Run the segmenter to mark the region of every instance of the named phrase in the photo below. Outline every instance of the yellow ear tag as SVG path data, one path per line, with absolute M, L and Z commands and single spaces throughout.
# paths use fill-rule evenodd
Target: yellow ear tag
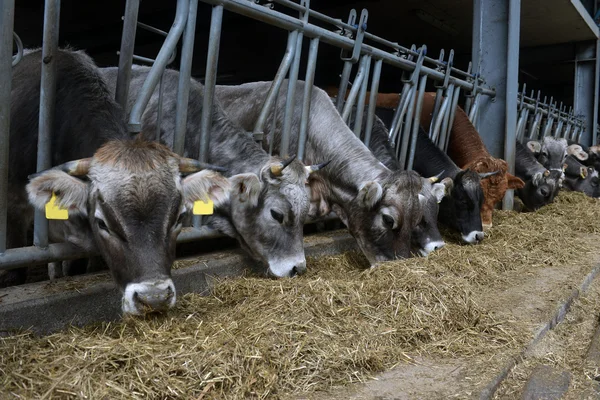
M 52 220 L 68 220 L 68 210 L 64 208 L 60 208 L 56 203 L 56 195 L 52 192 L 52 196 L 48 203 L 45 206 L 45 215 L 47 219 Z
M 195 201 L 193 207 L 193 214 L 196 215 L 212 215 L 214 212 L 214 205 L 213 201 L 209 199 L 208 202 L 206 202 L 199 200 Z

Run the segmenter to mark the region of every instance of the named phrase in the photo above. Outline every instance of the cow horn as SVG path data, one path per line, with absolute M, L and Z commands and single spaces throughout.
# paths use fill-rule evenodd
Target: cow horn
M 580 176 L 582 179 L 586 179 L 587 175 L 588 175 L 588 171 L 586 167 L 582 166 L 581 168 L 580 166 Z
M 545 170 L 543 174 L 545 178 L 546 177 L 550 175 L 550 171 L 549 170 Z
M 220 172 L 224 172 L 228 170 L 226 168 L 210 164 L 204 163 L 194 159 L 188 158 L 179 158 L 179 171 L 182 173 L 193 173 L 202 170 L 206 169 L 215 171 Z
M 270 170 L 272 175 L 277 177 L 282 175 L 283 171 L 296 157 L 295 153 L 287 159 L 285 160 L 281 163 L 275 164 L 270 167 Z
M 331 161 L 332 160 L 329 160 L 320 164 L 311 165 L 309 166 L 305 166 L 306 171 L 310 174 L 314 172 L 318 171 L 327 166 Z
M 437 182 L 444 173 L 446 171 L 444 170 L 442 171 L 436 175 L 431 177 L 427 178 L 432 184 Z
M 49 170 L 59 170 L 73 176 L 84 176 L 88 174 L 92 158 L 85 158 L 83 159 L 75 160 L 67 162 L 51 168 L 47 170 L 38 172 L 34 174 L 28 176 L 28 179 L 32 179 L 36 177 Z
M 481 180 L 482 179 L 498 174 L 500 171 L 498 170 L 497 171 L 482 173 L 478 173 L 478 174 Z

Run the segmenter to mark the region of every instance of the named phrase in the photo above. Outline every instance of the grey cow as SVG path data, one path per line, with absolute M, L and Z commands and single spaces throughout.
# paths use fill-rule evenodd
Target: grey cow
M 417 173 L 410 171 L 397 172 L 390 170 L 377 160 L 369 150 L 344 123 L 327 94 L 315 86 L 312 93 L 306 148 L 304 159 L 310 163 L 332 160 L 327 168 L 310 177 L 311 201 L 311 216 L 316 217 L 326 215 L 333 209 L 356 239 L 360 248 L 371 264 L 400 257 L 409 258 L 412 232 L 424 215 L 419 197 L 423 182 Z M 248 131 L 253 128 L 272 82 L 256 82 L 237 86 L 217 86 L 216 95 L 230 117 Z M 288 84 L 284 81 L 277 103 L 279 110 L 275 132 L 270 132 L 271 123 L 267 123 L 266 132 L 267 136 L 273 135 L 273 148 L 279 148 L 284 106 Z M 298 148 L 298 131 L 300 123 L 300 107 L 295 108 L 293 115 L 290 151 L 295 153 Z M 300 105 L 305 82 L 299 81 L 296 90 L 296 104 Z
M 296 160 L 291 161 L 269 156 L 252 138 L 249 134 L 230 121 L 216 101 L 212 113 L 212 130 L 210 136 L 209 161 L 226 167 L 228 175 L 241 174 L 232 179 L 233 186 L 229 202 L 221 206 L 216 213 L 208 218 L 208 224 L 222 233 L 235 238 L 253 259 L 266 265 L 268 273 L 276 277 L 288 277 L 306 271 L 306 263 L 303 245 L 303 228 L 309 209 L 309 199 L 305 187 L 305 183 L 310 173 L 318 170 L 318 166 L 308 167 Z M 203 98 L 203 85 L 192 79 L 191 84 L 185 142 L 185 155 L 191 157 L 199 153 L 200 132 Z M 175 124 L 177 89 L 179 72 L 167 69 L 163 77 L 164 93 L 161 129 L 161 141 L 172 147 Z M 128 109 L 132 106 L 151 68 L 134 65 L 130 82 Z M 157 128 L 158 91 L 155 91 L 143 115 L 142 122 L 143 129 L 153 135 Z M 116 84 L 117 68 L 104 68 L 102 72 L 113 90 Z
M 163 310 L 173 306 L 177 295 L 169 272 L 175 256 L 176 239 L 181 227 L 181 217 L 195 201 L 212 198 L 217 205 L 225 200 L 230 186 L 226 178 L 213 171 L 196 172 L 207 165 L 179 157 L 160 144 L 128 138 L 121 109 L 114 101 L 94 63 L 85 53 L 62 50 L 53 55 L 56 66 L 56 105 L 52 141 L 52 164 L 57 167 L 32 176 L 27 185 L 28 176 L 35 173 L 42 56 L 39 50 L 26 54 L 13 71 L 9 168 L 9 248 L 26 245 L 26 231 L 31 225 L 33 209 L 25 200 L 41 211 L 54 193 L 60 206 L 69 209 L 69 220 L 52 222 L 50 240 L 67 241 L 82 247 L 92 244 L 97 248 L 122 292 L 122 310 L 128 314 L 139 314 L 147 310 Z

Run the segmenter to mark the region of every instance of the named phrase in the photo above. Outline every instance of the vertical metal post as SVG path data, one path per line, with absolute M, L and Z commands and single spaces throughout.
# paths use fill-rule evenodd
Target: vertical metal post
M 598 142 L 598 136 L 599 121 L 600 95 L 600 40 L 597 40 L 595 47 L 595 78 L 596 76 L 594 87 L 594 102 L 593 111 L 594 109 L 592 128 L 593 129 L 592 136 L 592 145 L 596 145 Z
M 508 19 L 508 30 L 507 51 L 508 55 L 506 75 L 505 110 L 506 108 L 505 125 L 504 158 L 508 165 L 508 172 L 515 175 L 516 143 L 517 115 L 518 99 L 519 50 L 520 28 L 520 14 L 521 0 L 509 0 Z M 511 189 L 507 190 L 503 200 L 503 209 L 508 210 L 512 210 L 514 201 L 514 193 Z
M 288 33 L 288 39 L 285 53 L 268 93 L 260 114 L 254 127 L 253 133 L 256 140 L 261 141 L 263 140 L 262 136 L 264 133 L 264 126 L 266 122 L 268 114 L 276 101 L 282 83 L 285 78 L 294 59 L 296 48 L 298 31 L 293 31 Z
M 286 104 L 285 108 L 281 142 L 280 145 L 280 155 L 284 157 L 289 156 L 289 147 L 292 123 L 293 113 L 295 105 L 295 95 L 297 84 L 301 55 L 301 51 L 303 38 L 303 34 L 299 32 L 297 37 L 296 52 L 295 50 L 294 60 L 290 69 L 288 80 L 288 89 L 286 99 Z
M 368 88 L 371 60 L 370 56 L 366 56 L 364 77 L 363 77 L 359 92 L 357 105 L 355 122 L 353 130 L 356 136 L 360 139 L 362 128 L 362 122 L 364 114 L 364 109 L 366 97 L 366 93 Z
M 368 55 L 363 55 L 359 64 L 359 67 L 356 75 L 351 89 L 343 108 L 342 114 L 342 119 L 347 123 L 351 114 L 352 110 L 360 89 L 362 85 L 363 79 L 365 79 L 365 71 L 367 67 Z
M 504 153 L 505 125 L 505 120 L 507 109 L 506 99 L 507 65 L 508 60 L 509 0 L 473 0 L 474 8 L 472 43 L 472 49 L 473 71 L 477 71 L 480 75 L 485 76 L 488 84 L 495 88 L 496 94 L 494 101 L 486 96 L 479 99 L 478 104 L 471 106 L 480 108 L 481 118 L 486 122 L 485 129 L 479 132 L 487 148 L 494 157 L 503 158 Z M 477 119 L 474 114 L 473 124 Z
M 367 147 L 369 146 L 374 119 L 375 115 L 376 103 L 378 92 L 379 85 L 382 66 L 383 60 L 375 60 L 374 67 L 371 85 L 370 95 L 365 136 L 364 142 Z
M 348 84 L 353 64 L 347 60 L 344 64 L 341 76 L 340 84 L 338 93 L 336 101 L 336 107 L 341 115 L 344 106 Z
M 51 149 L 52 131 L 54 122 L 56 83 L 56 59 L 58 51 L 60 12 L 60 0 L 45 0 L 42 54 L 41 79 L 40 104 L 37 161 L 37 172 L 42 171 L 51 167 Z M 48 223 L 43 211 L 36 211 L 34 219 L 34 246 L 45 248 L 48 244 Z
M 119 60 L 115 99 L 124 109 L 126 109 L 133 57 L 137 24 L 138 15 L 140 0 L 127 0 L 125 9 L 123 31 L 119 55 Z
M 458 102 L 460 95 L 460 87 L 456 86 L 454 90 L 452 103 L 451 104 L 450 117 L 448 121 L 448 128 L 446 133 L 446 137 L 444 142 L 443 151 L 447 152 L 448 147 L 454 120 L 455 120 L 457 105 L 458 107 Z
M 182 48 L 178 86 L 176 109 L 175 127 L 173 149 L 174 152 L 180 155 L 184 155 L 184 149 L 187 124 L 187 116 L 192 65 L 197 13 L 198 5 L 198 0 L 190 0 L 189 7 L 189 12 L 182 42 Z
M 303 161 L 306 139 L 307 135 L 308 121 L 310 113 L 310 107 L 312 96 L 312 91 L 316 67 L 319 42 L 319 37 L 311 39 L 310 43 L 306 74 L 304 86 L 302 113 L 298 142 L 298 149 L 297 156 L 300 161 Z
M 201 136 L 199 154 L 199 161 L 204 162 L 208 162 L 210 132 L 212 123 L 212 114 L 214 93 L 216 80 L 220 41 L 223 13 L 223 5 L 218 5 L 212 7 L 211 22 L 209 40 L 204 88 L 203 104 L 201 120 Z
M 12 61 L 14 16 L 15 0 L 0 0 L 0 254 L 5 252 L 6 248 L 7 228 L 7 213 L 8 203 L 7 199 L 8 181 L 10 122 L 12 75 Z
M 423 99 L 425 91 L 427 79 L 427 75 L 424 74 L 420 77 L 417 96 L 414 113 L 414 118 L 413 116 L 411 139 L 408 158 L 408 162 L 406 166 L 406 170 L 412 170 L 416 149 L 417 137 L 420 125 L 420 118 L 421 116 Z
M 574 111 L 576 115 L 583 114 L 585 131 L 582 136 L 582 143 L 586 145 L 591 145 L 593 140 L 594 122 L 594 114 L 597 114 L 597 109 L 594 108 L 598 94 L 596 88 L 596 62 L 588 60 L 595 58 L 597 50 L 597 41 L 592 41 L 588 42 L 581 42 L 576 44 L 575 78 L 574 101 Z

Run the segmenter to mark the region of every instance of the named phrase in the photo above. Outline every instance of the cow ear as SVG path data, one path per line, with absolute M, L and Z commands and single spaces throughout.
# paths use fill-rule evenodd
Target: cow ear
M 256 207 L 258 204 L 260 193 L 262 189 L 262 185 L 258 176 L 252 173 L 245 173 L 232 176 L 230 179 L 231 185 L 231 197 L 236 199 L 240 203 L 246 204 L 252 207 Z
M 205 201 L 209 199 L 213 201 L 214 205 L 218 207 L 227 201 L 229 197 L 229 191 L 231 187 L 229 180 L 217 172 L 209 170 L 204 170 L 188 176 L 183 179 L 182 183 L 184 200 L 187 207 L 191 209 L 195 201 Z
M 314 219 L 315 218 L 326 216 L 330 213 L 331 209 L 330 205 L 327 200 L 330 196 L 328 194 L 328 185 L 319 177 L 312 174 L 309 178 L 305 187 L 310 201 L 309 217 Z
M 375 181 L 370 181 L 361 185 L 356 199 L 360 205 L 370 210 L 381 200 L 383 193 L 383 189 L 379 183 Z
M 52 169 L 42 173 L 34 178 L 27 184 L 26 189 L 30 203 L 38 210 L 44 210 L 53 193 L 56 195 L 58 205 L 63 208 L 66 208 L 76 215 L 87 215 L 88 184 L 81 180 L 69 175 L 62 171 Z
M 580 145 L 574 144 L 567 147 L 567 154 L 572 155 L 581 161 L 585 161 L 589 158 L 589 154 L 582 149 Z
M 519 189 L 524 187 L 525 183 L 519 178 L 509 173 L 506 173 L 508 189 Z
M 538 172 L 534 174 L 532 178 L 532 184 L 536 187 L 538 187 L 542 181 L 543 179 L 544 173 L 540 172 Z
M 432 185 L 432 189 L 431 189 L 433 194 L 436 199 L 437 203 L 440 203 L 443 199 L 447 193 L 446 192 L 446 186 L 442 183 L 436 183 Z
M 541 144 L 537 141 L 528 141 L 527 143 L 527 147 L 530 151 L 536 155 L 541 151 Z

